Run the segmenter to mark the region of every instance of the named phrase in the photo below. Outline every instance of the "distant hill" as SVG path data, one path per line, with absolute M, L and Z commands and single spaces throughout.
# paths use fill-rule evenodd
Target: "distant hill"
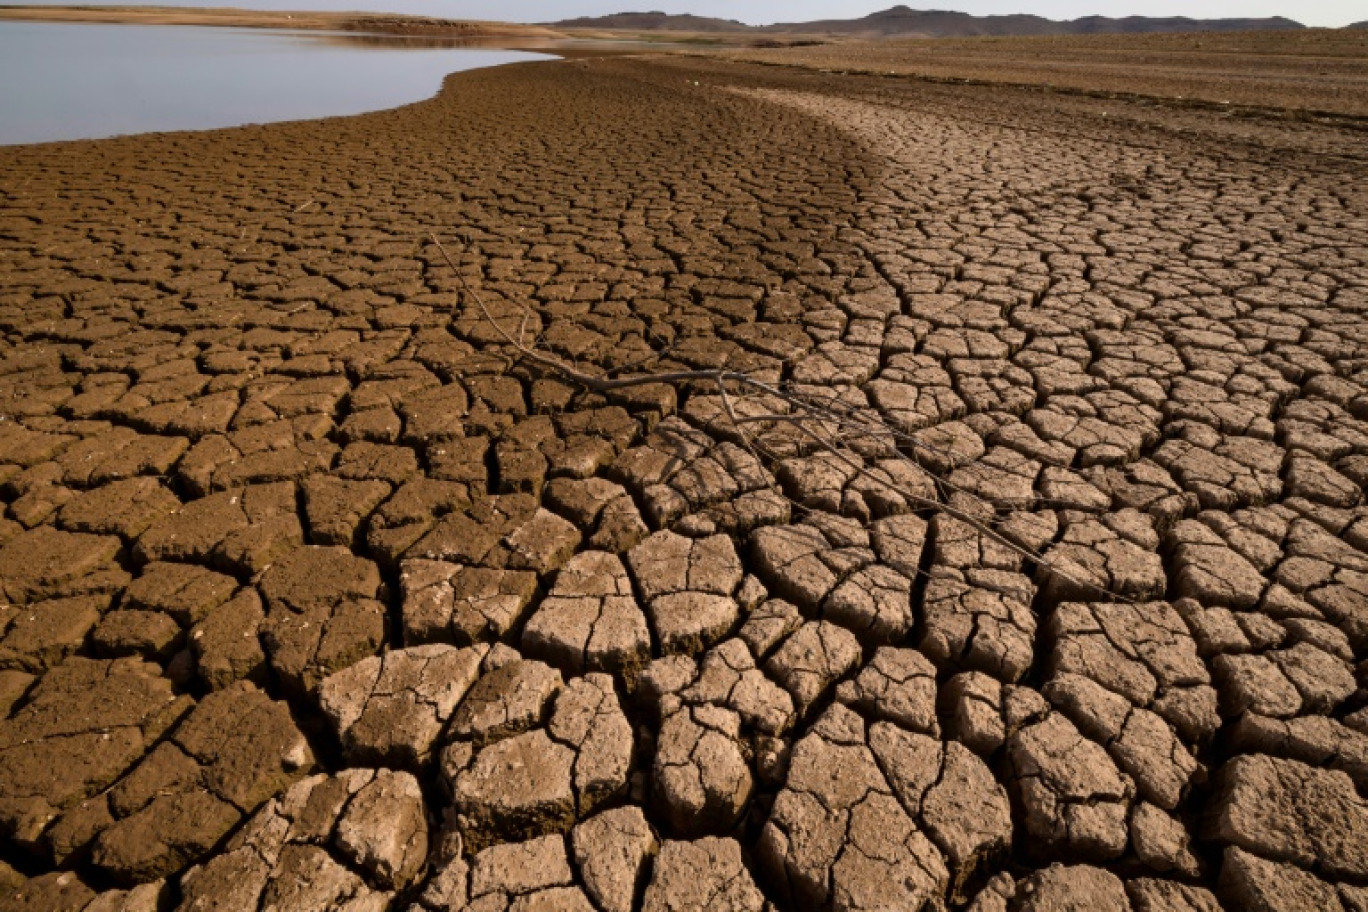
M 1368 29 L 1368 20 L 1357 22 L 1346 26 L 1346 28 L 1353 29 Z
M 938 37 L 1063 35 L 1068 34 L 1133 33 L 1260 30 L 1304 28 L 1301 24 L 1286 18 L 1198 20 L 1180 17 L 1164 18 L 1138 17 L 1114 18 L 1092 16 L 1070 21 L 1058 21 L 1032 15 L 999 15 L 981 16 L 949 11 L 920 11 L 899 5 L 859 19 L 776 24 L 764 27 L 766 31 L 797 33 L 817 33 L 872 37 L 915 36 Z
M 871 38 L 1065 35 L 1072 34 L 1183 32 L 1300 29 L 1303 25 L 1287 18 L 1209 19 L 1092 16 L 1070 21 L 1058 21 L 1028 14 L 977 16 L 962 12 L 913 10 L 903 4 L 856 19 L 834 19 L 753 27 L 737 21 L 657 12 L 633 12 L 597 17 L 584 17 L 547 24 L 553 27 L 706 32 L 816 34 Z
M 647 12 L 628 12 L 595 17 L 583 17 L 551 23 L 556 28 L 571 28 L 617 29 L 642 31 L 661 30 L 697 32 L 749 32 L 753 27 L 738 21 L 696 16 L 687 14 L 673 15 L 658 11 Z
M 1258 31 L 1302 29 L 1306 27 L 1300 23 L 1283 17 L 1198 20 L 1182 17 L 1157 18 L 1147 17 L 1129 17 L 1117 19 L 1099 16 L 1082 17 L 1067 24 L 1073 34 L 1121 33 L 1173 33 L 1203 31 Z
M 764 27 L 765 31 L 805 34 L 828 34 L 867 37 L 918 36 L 935 37 L 952 36 L 1068 34 L 1067 24 L 1028 14 L 980 16 L 950 11 L 918 11 L 901 5 L 857 19 L 843 20 L 822 20 L 798 23 L 778 23 Z

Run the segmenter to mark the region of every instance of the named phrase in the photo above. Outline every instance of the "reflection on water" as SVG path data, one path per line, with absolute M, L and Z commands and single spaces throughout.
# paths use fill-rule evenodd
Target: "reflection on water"
M 337 32 L 316 35 L 315 41 L 336 46 L 390 49 L 481 49 L 507 47 L 507 40 L 432 36 L 428 35 L 409 35 Z
M 140 132 L 197 129 L 352 114 L 394 107 L 433 96 L 450 72 L 520 61 L 550 59 L 544 54 L 506 50 L 479 39 L 200 27 L 49 23 L 0 21 L 0 145 L 99 137 Z
M 597 57 L 632 54 L 669 48 L 687 49 L 689 45 L 667 41 L 648 42 L 625 39 L 591 39 L 527 36 L 505 37 L 458 37 L 423 34 L 406 34 L 338 31 L 340 32 L 308 32 L 311 40 L 340 47 L 361 47 L 387 49 L 489 49 L 534 51 L 568 57 Z
M 517 38 L 461 37 L 420 34 L 390 34 L 340 31 L 309 33 L 312 39 L 318 42 L 335 46 L 389 49 L 508 49 L 511 42 L 520 48 L 532 44 L 539 46 L 552 44 L 554 40 L 522 37 Z

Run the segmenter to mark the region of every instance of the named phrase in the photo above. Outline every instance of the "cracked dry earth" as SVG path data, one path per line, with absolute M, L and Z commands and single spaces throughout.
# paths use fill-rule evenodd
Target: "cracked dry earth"
M 1349 125 L 1227 118 L 1155 105 L 679 61 L 598 60 L 517 66 L 454 76 L 436 100 L 355 119 L 0 150 L 0 496 L 0 908 L 8 910 L 600 910 L 1368 910 L 1368 251 L 1362 132 Z M 729 367 L 882 426 L 822 448 L 792 424 L 755 425 L 749 449 L 708 384 L 643 385 L 606 400 L 514 358 L 427 237 L 437 231 L 496 316 L 584 371 Z

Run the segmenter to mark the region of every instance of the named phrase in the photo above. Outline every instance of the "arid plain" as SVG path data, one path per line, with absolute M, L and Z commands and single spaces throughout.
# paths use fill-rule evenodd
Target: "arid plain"
M 1368 910 L 1368 104 L 1363 37 L 1316 31 L 1256 53 L 1192 48 L 1175 37 L 981 42 L 958 57 L 910 42 L 584 58 L 458 73 L 434 99 L 362 117 L 0 150 L 0 910 L 600 910 Z

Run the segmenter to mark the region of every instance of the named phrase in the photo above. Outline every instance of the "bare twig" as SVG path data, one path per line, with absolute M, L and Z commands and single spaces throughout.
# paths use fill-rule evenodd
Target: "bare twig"
M 637 360 L 611 369 L 606 372 L 606 377 L 613 378 L 629 371 L 638 370 L 649 364 L 662 358 L 673 352 L 678 343 L 677 339 L 666 344 L 663 348 Z
M 765 461 L 758 450 L 764 447 L 745 430 L 747 426 L 766 423 L 789 423 L 809 438 L 818 449 L 825 450 L 859 476 L 879 484 L 921 509 L 939 511 L 967 525 L 1019 557 L 1043 567 L 1066 582 L 1126 602 L 1135 600 L 1088 580 L 1078 578 L 1039 553 L 1008 538 L 979 517 L 945 500 L 930 499 L 871 471 L 862 462 L 856 461 L 811 427 L 812 423 L 849 427 L 862 435 L 889 435 L 916 448 L 937 450 L 883 423 L 867 421 L 854 410 L 837 403 L 821 403 L 758 380 L 742 372 L 724 369 L 686 370 L 616 376 L 594 376 L 524 343 L 524 331 L 533 314 L 525 306 L 516 337 L 502 326 L 456 264 L 435 233 L 431 239 L 471 300 L 494 330 L 520 356 L 558 375 L 563 379 L 604 395 L 646 385 L 704 382 L 717 385 L 722 408 L 741 443 L 761 466 Z M 799 414 L 737 415 L 728 387 L 729 383 L 768 396 L 797 409 Z M 940 489 L 964 494 L 996 511 L 996 507 L 989 501 L 932 475 Z

